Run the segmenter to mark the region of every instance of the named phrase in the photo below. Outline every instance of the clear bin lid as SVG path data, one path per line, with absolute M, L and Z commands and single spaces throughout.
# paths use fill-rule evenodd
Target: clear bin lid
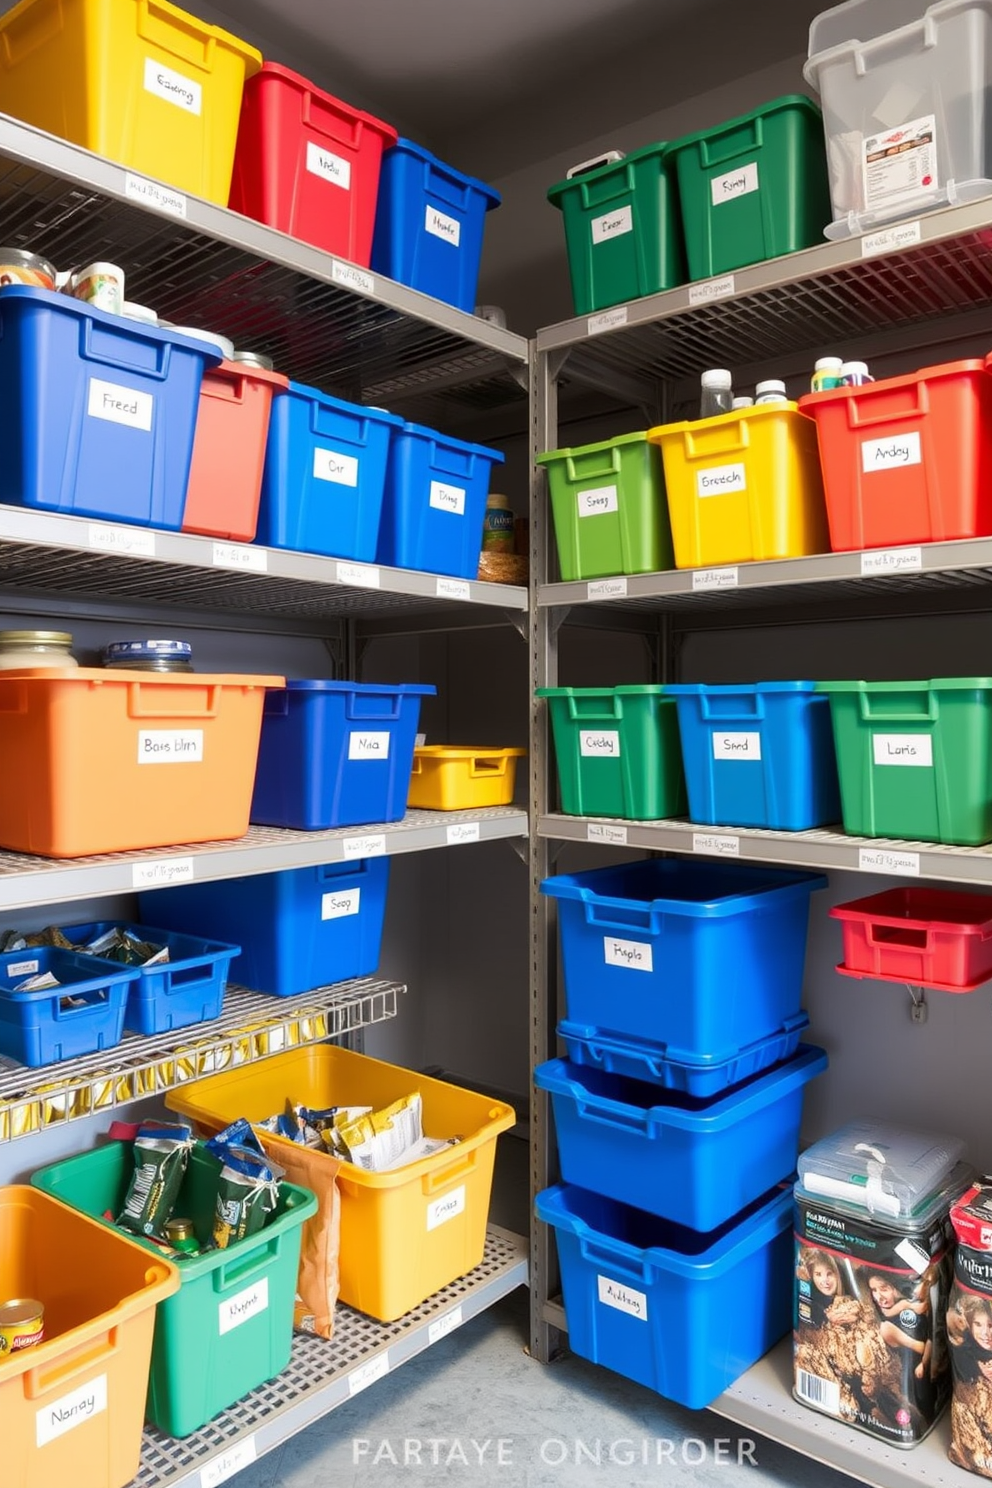
M 945 5 L 927 0 L 846 0 L 846 2 L 816 16 L 810 26 L 808 52 L 810 58 L 832 48 L 857 42 L 866 43 L 895 30 L 916 23 L 931 9 L 941 10 Z
M 942 1189 L 964 1153 L 964 1142 L 960 1138 L 934 1133 L 922 1133 L 877 1121 L 863 1120 L 848 1125 L 807 1149 L 798 1159 L 799 1181 L 805 1195 L 839 1201 L 866 1212 L 895 1219 L 909 1219 L 929 1196 Z

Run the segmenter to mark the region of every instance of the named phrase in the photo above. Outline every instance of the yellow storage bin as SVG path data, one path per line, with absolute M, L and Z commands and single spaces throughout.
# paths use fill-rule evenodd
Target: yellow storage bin
M 471 748 L 438 745 L 415 748 L 408 800 L 408 807 L 449 811 L 500 806 L 512 803 L 515 785 L 516 760 L 527 753 L 524 748 Z
M 497 1137 L 516 1121 L 512 1108 L 487 1097 L 326 1043 L 297 1049 L 175 1089 L 166 1095 L 166 1104 L 192 1121 L 205 1133 L 215 1133 L 240 1116 L 256 1122 L 283 1110 L 287 1099 L 321 1110 L 333 1105 L 373 1105 L 377 1110 L 418 1089 L 423 1097 L 423 1129 L 430 1138 L 461 1137 L 459 1144 L 397 1170 L 373 1174 L 328 1155 L 326 1161 L 335 1165 L 341 1198 L 340 1301 L 380 1320 L 393 1321 L 482 1262 Z
M 648 439 L 661 447 L 677 569 L 707 567 L 751 561 L 798 557 L 830 551 L 815 422 L 790 403 L 760 405 L 707 419 L 660 426 L 649 431 Z
M 172 186 L 227 206 L 244 81 L 260 69 L 262 54 L 229 33 L 199 20 L 163 0 L 23 0 L 0 19 L 0 110 Z

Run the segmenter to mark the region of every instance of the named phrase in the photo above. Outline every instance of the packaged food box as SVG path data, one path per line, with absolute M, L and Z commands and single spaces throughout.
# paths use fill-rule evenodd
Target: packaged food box
M 953 1386 L 949 1459 L 960 1467 L 992 1478 L 992 1184 L 987 1180 L 970 1185 L 951 1208 L 951 1220 L 957 1242 L 954 1261 L 954 1279 L 948 1302 L 947 1323 Z

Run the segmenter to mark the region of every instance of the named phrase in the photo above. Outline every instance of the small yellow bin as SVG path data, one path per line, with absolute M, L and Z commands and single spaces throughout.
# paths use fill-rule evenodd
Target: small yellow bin
M 393 1321 L 482 1262 L 497 1136 L 515 1123 L 513 1108 L 490 1098 L 330 1044 L 304 1047 L 169 1091 L 165 1104 L 194 1122 L 203 1133 L 215 1133 L 240 1116 L 256 1122 L 284 1110 L 287 1099 L 321 1110 L 333 1105 L 370 1105 L 378 1109 L 418 1090 L 422 1093 L 424 1134 L 438 1138 L 460 1136 L 460 1144 L 396 1170 L 373 1174 L 327 1155 L 336 1168 L 341 1200 L 340 1301 L 380 1320 Z
M 762 405 L 706 419 L 659 426 L 649 431 L 648 439 L 661 447 L 677 569 L 707 567 L 751 561 L 798 557 L 830 551 L 815 422 L 799 411 L 794 403 Z
M 438 745 L 415 748 L 408 800 L 408 807 L 449 811 L 501 806 L 512 803 L 515 785 L 516 760 L 527 753 L 524 748 L 471 748 Z
M 0 19 L 0 110 L 176 188 L 227 206 L 244 81 L 261 68 L 261 54 L 234 36 L 188 14 L 163 0 L 23 0 Z

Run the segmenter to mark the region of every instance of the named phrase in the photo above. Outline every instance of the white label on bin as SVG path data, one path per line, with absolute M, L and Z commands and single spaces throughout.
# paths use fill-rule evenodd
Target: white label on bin
M 604 958 L 607 965 L 645 972 L 653 972 L 653 957 L 651 944 L 624 940 L 607 935 L 604 939 Z
M 921 224 L 919 220 L 900 224 L 877 232 L 866 234 L 862 237 L 862 257 L 867 258 L 903 249 L 921 243 Z
M 618 511 L 618 492 L 616 484 L 606 487 L 594 488 L 578 493 L 577 498 L 578 515 L 580 518 L 606 514 Z
M 153 395 L 91 377 L 89 381 L 87 411 L 89 416 L 134 428 L 146 432 L 151 432 L 154 407 Z
M 223 1336 L 255 1316 L 267 1310 L 269 1305 L 269 1289 L 267 1277 L 262 1277 L 254 1284 L 231 1297 L 221 1301 L 218 1305 L 218 1320 L 219 1334 Z
M 580 730 L 580 757 L 619 758 L 621 754 L 620 734 L 618 730 Z
M 921 571 L 923 567 L 921 546 L 861 552 L 861 576 L 872 576 L 911 571 Z
M 696 474 L 697 496 L 703 498 L 747 491 L 746 468 L 743 462 L 698 470 Z
M 920 857 L 918 853 L 895 852 L 885 849 L 872 849 L 860 848 L 859 853 L 858 870 L 865 872 L 918 877 L 920 873 Z
M 597 1275 L 598 1295 L 600 1303 L 628 1314 L 642 1321 L 648 1321 L 647 1295 L 603 1275 Z
M 108 1383 L 106 1374 L 102 1374 L 36 1411 L 36 1444 L 39 1449 L 108 1409 Z
M 732 733 L 714 732 L 712 736 L 713 756 L 715 760 L 745 760 L 760 761 L 762 757 L 761 750 L 761 734 L 754 732 Z
M 333 260 L 331 273 L 333 281 L 348 288 L 357 289 L 369 295 L 375 295 L 375 276 L 346 261 Z
M 729 173 L 711 179 L 711 201 L 714 206 L 736 199 L 759 190 L 758 164 L 755 160 Z
M 194 80 L 165 66 L 151 58 L 146 58 L 144 68 L 144 86 L 146 91 L 198 117 L 202 111 L 202 86 Z
M 587 588 L 587 598 L 592 601 L 627 597 L 628 587 L 626 577 L 614 577 L 589 582 Z
M 620 209 L 591 220 L 591 232 L 593 245 L 597 245 L 629 233 L 633 231 L 632 207 L 628 205 Z
M 353 1396 L 359 1393 L 380 1379 L 388 1375 L 390 1369 L 388 1349 L 366 1364 L 360 1366 L 351 1372 L 348 1377 L 349 1394 Z
M 381 584 L 380 569 L 375 566 L 337 562 L 336 567 L 337 582 L 360 587 L 379 589 Z
M 212 562 L 213 566 L 239 571 L 258 572 L 267 572 L 267 550 L 263 547 L 255 547 L 247 544 L 214 542 L 212 548 Z
M 351 166 L 350 162 L 311 141 L 307 141 L 306 166 L 307 171 L 345 190 L 349 190 L 351 183 Z
M 342 854 L 345 859 L 359 859 L 376 857 L 386 855 L 386 838 L 384 834 L 367 835 L 343 839 L 342 846 Z
M 204 730 L 200 729 L 185 730 L 138 730 L 137 759 L 139 764 L 199 763 L 203 761 Z
M 429 1345 L 433 1345 L 463 1324 L 463 1308 L 459 1306 L 447 1313 L 441 1318 L 429 1325 L 428 1334 Z
M 387 730 L 370 732 L 350 732 L 348 760 L 366 760 L 385 761 L 389 756 L 391 733 Z
M 881 766 L 902 766 L 928 768 L 933 767 L 932 744 L 931 736 L 924 734 L 873 734 L 872 739 L 874 764 Z
M 252 1435 L 219 1455 L 201 1469 L 200 1478 L 200 1488 L 218 1488 L 243 1469 L 257 1461 L 256 1437 Z
M 736 292 L 735 276 L 730 274 L 721 277 L 700 282 L 690 285 L 688 289 L 688 304 L 692 306 L 731 296 Z
M 731 588 L 737 587 L 739 582 L 738 566 L 727 566 L 729 567 L 694 570 L 692 574 L 692 588 L 693 592 Z
M 840 1382 L 819 1376 L 798 1367 L 795 1376 L 796 1394 L 803 1400 L 832 1415 L 840 1415 Z
M 869 212 L 899 204 L 911 204 L 936 195 L 939 188 L 937 160 L 937 129 L 935 115 L 928 115 L 863 138 L 861 166 L 865 207 Z
M 127 172 L 125 178 L 125 197 L 144 205 L 183 219 L 187 218 L 187 199 L 185 195 L 158 182 Z
M 23 961 L 9 964 L 5 970 L 5 975 L 9 977 L 24 976 L 31 975 L 38 972 L 39 968 L 39 961 L 35 959 Z
M 623 826 L 615 826 L 593 823 L 589 823 L 587 827 L 587 841 L 604 843 L 616 845 L 627 845 L 627 828 Z
M 359 459 L 328 449 L 318 447 L 314 449 L 313 466 L 313 475 L 314 479 L 357 489 L 359 477 Z
M 427 1205 L 426 1214 L 426 1227 L 428 1231 L 433 1231 L 465 1211 L 466 1205 L 466 1186 L 462 1184 L 444 1196 L 435 1200 Z
M 441 482 L 432 480 L 430 485 L 429 504 L 432 508 L 454 515 L 463 516 L 465 512 L 465 503 L 466 493 L 465 489 Z
M 323 894 L 321 901 L 321 917 L 322 921 L 355 916 L 359 914 L 361 890 L 359 886 L 348 890 L 330 891 Z
M 460 600 L 469 600 L 471 596 L 471 586 L 469 581 L 442 577 L 438 577 L 436 587 L 436 596 L 442 598 Z
M 628 307 L 624 305 L 590 316 L 587 322 L 587 334 L 590 336 L 603 333 L 627 324 L 628 318 Z
M 440 212 L 428 204 L 425 215 L 425 230 L 430 234 L 456 247 L 460 246 L 460 222 Z
M 89 546 L 96 550 L 126 555 L 154 557 L 156 552 L 155 532 L 137 528 L 108 526 L 90 523 L 89 528 Z
M 724 857 L 739 857 L 740 851 L 740 840 L 738 836 L 734 835 L 706 833 L 694 833 L 692 841 L 692 852 L 701 854 Z
M 481 840 L 480 822 L 469 822 L 467 823 L 454 823 L 449 825 L 446 830 L 447 845 L 463 845 L 477 842 Z
M 132 868 L 132 888 L 137 889 L 146 889 L 164 887 L 183 882 L 188 882 L 194 879 L 194 859 L 190 857 L 153 860 L 145 863 L 135 863 Z
M 862 469 L 865 473 L 896 469 L 920 464 L 922 460 L 921 439 L 918 431 L 908 431 L 901 434 L 878 439 L 863 440 L 861 447 Z

